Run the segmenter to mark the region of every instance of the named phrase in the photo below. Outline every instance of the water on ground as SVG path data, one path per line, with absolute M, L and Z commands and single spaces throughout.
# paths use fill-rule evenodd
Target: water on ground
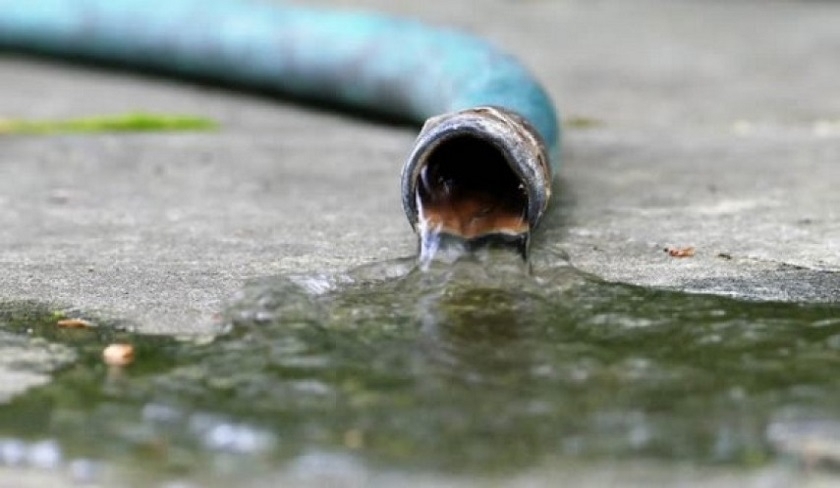
M 840 314 L 838 306 L 738 301 L 726 297 L 682 294 L 603 282 L 572 269 L 556 256 L 534 256 L 530 265 L 514 254 L 487 250 L 458 260 L 428 262 L 421 271 L 412 259 L 370 265 L 343 275 L 275 277 L 252 282 L 222 316 L 219 336 L 205 339 L 139 335 L 118 323 L 86 328 L 59 328 L 53 308 L 35 303 L 7 303 L 0 306 L 3 348 L 24 341 L 57 346 L 54 363 L 40 365 L 53 379 L 0 405 L 0 464 L 59 470 L 85 482 L 115 471 L 127 485 L 176 480 L 238 480 L 238 484 L 273 485 L 278 476 L 320 486 L 373 485 L 374 476 L 422 474 L 472 480 L 505 479 L 544 465 L 647 463 L 752 470 L 789 462 L 810 469 L 835 466 L 840 458 Z M 136 360 L 127 367 L 106 366 L 101 359 L 104 345 L 128 342 L 136 348 Z

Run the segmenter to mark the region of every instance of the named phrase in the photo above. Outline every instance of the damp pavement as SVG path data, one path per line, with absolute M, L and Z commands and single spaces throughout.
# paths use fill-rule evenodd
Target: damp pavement
M 837 89 L 840 3 L 813 1 L 753 1 L 709 2 L 548 0 L 483 2 L 481 7 L 451 2 L 337 1 L 320 4 L 368 7 L 468 29 L 508 48 L 533 69 L 555 99 L 565 120 L 564 159 L 557 183 L 558 198 L 536 236 L 533 253 L 565 253 L 573 266 L 610 281 L 694 292 L 724 294 L 756 300 L 836 302 L 840 283 L 840 93 Z M 417 244 L 400 208 L 399 171 L 415 131 L 281 101 L 268 96 L 6 54 L 0 54 L 0 118 L 54 119 L 141 111 L 208 116 L 222 124 L 219 132 L 32 136 L 6 136 L 0 142 L 0 301 L 33 300 L 131 322 L 142 331 L 178 335 L 207 335 L 216 332 L 219 312 L 246 280 L 272 275 L 336 273 L 366 263 L 412 255 Z M 41 373 L 15 371 L 13 361 L 0 365 L 3 397 L 46 380 Z M 666 250 L 686 251 L 691 257 L 672 257 Z

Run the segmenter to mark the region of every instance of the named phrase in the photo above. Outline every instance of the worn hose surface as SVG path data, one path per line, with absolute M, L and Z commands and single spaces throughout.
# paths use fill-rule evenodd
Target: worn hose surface
M 498 107 L 521 118 L 556 163 L 559 139 L 557 118 L 552 103 L 543 88 L 517 60 L 480 39 L 453 30 L 431 27 L 417 22 L 369 13 L 347 12 L 238 0 L 0 0 L 0 48 L 98 61 L 276 91 L 289 96 L 322 101 L 408 119 L 420 123 L 429 118 L 485 106 Z M 416 209 L 403 196 L 411 222 L 416 225 Z M 506 145 L 504 133 L 493 144 Z M 404 183 L 404 193 L 412 184 Z

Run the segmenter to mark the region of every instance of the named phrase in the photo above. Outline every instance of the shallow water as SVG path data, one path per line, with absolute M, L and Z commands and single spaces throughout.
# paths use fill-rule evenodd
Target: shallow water
M 0 463 L 67 470 L 77 477 L 95 479 L 98 471 L 119 469 L 124 480 L 165 480 L 203 476 L 256 480 L 280 471 L 336 471 L 341 479 L 353 471 L 451 474 L 468 477 L 505 476 L 545 464 L 638 461 L 752 468 L 799 456 L 810 464 L 830 465 L 840 459 L 840 308 L 830 305 L 746 302 L 720 297 L 676 293 L 601 282 L 549 257 L 535 256 L 531 268 L 518 257 L 487 252 L 453 263 L 433 262 L 421 273 L 412 259 L 371 265 L 341 276 L 272 277 L 250 284 L 224 315 L 224 333 L 211 340 L 180 341 L 170 337 L 136 335 L 112 323 L 92 329 L 58 329 L 49 307 L 20 303 L 0 305 L 0 322 L 21 336 L 69 346 L 76 354 L 56 364 L 53 382 L 31 390 L 0 407 Z M 104 344 L 129 341 L 137 348 L 137 361 L 126 368 L 106 367 L 100 357 Z

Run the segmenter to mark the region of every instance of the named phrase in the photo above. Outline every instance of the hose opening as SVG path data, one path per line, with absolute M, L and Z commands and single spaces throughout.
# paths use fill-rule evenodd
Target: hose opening
M 421 219 L 430 229 L 468 239 L 473 239 L 494 234 L 511 235 L 525 234 L 529 231 L 528 210 L 529 200 L 525 184 L 511 168 L 505 153 L 491 142 L 471 134 L 461 134 L 439 142 L 427 155 L 425 164 L 420 171 L 417 187 L 417 202 Z

